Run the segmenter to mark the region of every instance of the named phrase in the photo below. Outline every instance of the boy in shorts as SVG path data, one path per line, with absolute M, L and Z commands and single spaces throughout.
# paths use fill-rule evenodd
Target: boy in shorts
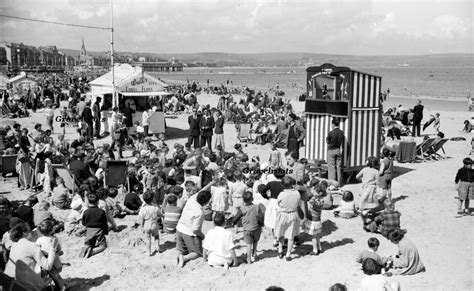
M 244 205 L 238 209 L 237 215 L 235 217 L 233 222 L 235 226 L 239 221 L 242 217 L 242 223 L 244 234 L 244 240 L 247 246 L 247 263 L 250 264 L 256 261 L 256 254 L 258 242 L 259 241 L 264 223 L 264 211 L 257 205 L 253 204 L 253 195 L 251 191 L 246 191 L 243 195 L 243 201 Z
M 459 197 L 458 198 L 458 214 L 465 214 L 469 215 L 471 214 L 469 209 L 470 199 L 474 199 L 474 170 L 472 167 L 473 162 L 471 158 L 467 157 L 463 161 L 464 166 L 458 170 L 456 177 L 455 176 L 456 189 L 458 192 Z M 464 213 L 462 209 L 463 201 L 464 203 Z

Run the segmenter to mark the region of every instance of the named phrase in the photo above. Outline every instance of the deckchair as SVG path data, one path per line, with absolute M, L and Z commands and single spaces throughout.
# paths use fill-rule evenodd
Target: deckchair
M 114 186 L 124 185 L 127 181 L 128 177 L 128 162 L 124 160 L 117 160 L 113 161 L 107 161 L 106 165 L 105 174 L 105 184 L 107 187 Z
M 2 175 L 4 178 L 7 174 L 16 172 L 16 164 L 18 156 L 16 155 L 3 155 L 5 156 L 1 156 L 1 169 Z
M 237 137 L 240 142 L 248 142 L 251 140 L 250 136 L 250 132 L 251 124 L 249 123 L 241 123 L 240 126 L 240 130 Z
M 416 152 L 419 157 L 420 155 L 422 159 L 425 159 L 425 156 L 432 147 L 435 141 L 435 138 L 428 138 L 428 139 L 424 141 L 420 144 L 417 146 L 417 150 Z
M 64 180 L 66 188 L 74 192 L 75 190 L 79 188 L 79 182 L 71 172 L 65 165 L 61 164 L 52 164 L 52 167 L 58 176 L 59 176 Z
M 446 155 L 445 151 L 443 147 L 448 140 L 449 139 L 443 139 L 438 142 L 432 145 L 432 148 L 430 152 L 431 154 L 436 156 L 438 157 L 442 157 L 441 155 L 437 153 L 440 149 L 441 149 L 444 155 Z

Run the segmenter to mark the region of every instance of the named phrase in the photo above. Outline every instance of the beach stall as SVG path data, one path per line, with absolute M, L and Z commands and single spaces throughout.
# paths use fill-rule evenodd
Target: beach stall
M 139 121 L 141 125 L 143 111 L 150 107 L 155 109 L 150 118 L 150 133 L 165 133 L 164 99 L 169 95 L 164 89 L 168 86 L 159 80 L 144 72 L 141 67 L 133 67 L 127 64 L 117 64 L 114 68 L 115 87 L 118 98 L 118 106 L 120 111 L 129 105 L 135 112 L 133 115 L 133 122 Z M 110 119 L 112 110 L 112 73 L 111 71 L 88 83 L 92 89 L 88 95 L 93 104 L 97 97 L 101 97 L 102 118 L 102 123 L 101 127 L 102 133 L 110 132 L 112 123 Z
M 307 67 L 307 98 L 305 102 L 305 110 L 307 121 L 305 154 L 307 159 L 319 163 L 325 163 L 327 159 L 327 147 L 326 138 L 331 129 L 331 122 L 333 118 L 340 118 L 340 129 L 344 132 L 347 142 L 343 151 L 343 165 L 344 171 L 353 172 L 365 166 L 367 157 L 372 156 L 379 157 L 381 142 L 382 119 L 381 88 L 381 77 L 365 73 L 345 67 L 338 67 L 327 63 L 320 66 Z
M 28 76 L 25 72 L 21 72 L 19 75 L 12 78 L 8 80 L 9 87 L 10 85 L 14 94 L 15 93 L 21 94 L 26 93 L 29 89 L 33 90 L 37 87 L 37 82 L 33 79 Z

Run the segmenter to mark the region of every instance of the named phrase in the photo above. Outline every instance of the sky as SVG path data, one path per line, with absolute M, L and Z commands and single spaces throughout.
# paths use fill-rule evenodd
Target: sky
M 339 1 L 335 0 L 114 0 L 113 11 L 115 50 L 123 51 L 159 53 L 183 53 L 216 52 L 239 53 L 296 52 L 354 55 L 410 55 L 448 53 L 474 53 L 474 0 L 414 0 L 410 1 L 366 0 Z M 87 51 L 105 51 L 110 49 L 110 32 L 105 30 L 95 30 L 38 23 L 0 17 L 0 41 L 17 42 L 36 46 L 45 45 L 55 45 L 60 48 L 80 49 L 83 37 Z M 110 0 L 1 0 L 0 5 L 0 14 L 83 25 L 110 27 Z

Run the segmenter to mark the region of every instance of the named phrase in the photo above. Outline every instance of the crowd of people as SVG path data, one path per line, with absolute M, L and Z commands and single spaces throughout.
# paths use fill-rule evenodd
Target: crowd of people
M 91 131 L 81 132 L 74 140 L 66 140 L 63 134 L 54 134 L 52 127 L 45 130 L 40 123 L 31 130 L 17 123 L 0 129 L 0 137 L 5 145 L 4 154 L 18 154 L 16 175 L 20 189 L 33 191 L 27 200 L 19 206 L 4 198 L 0 198 L 0 234 L 2 238 L 2 268 L 5 274 L 38 291 L 52 280 L 57 288 L 64 289 L 65 285 L 61 275 L 61 254 L 69 250 L 63 250 L 56 234 L 62 231 L 84 243 L 79 257 L 87 259 L 106 250 L 108 232 L 119 232 L 118 221 L 125 216 L 135 216 L 135 227 L 143 230 L 147 253 L 151 256 L 163 252 L 161 233 L 173 234 L 176 242 L 176 264 L 183 268 L 188 262 L 202 257 L 210 266 L 236 267 L 241 264 L 236 255 L 235 232 L 243 232 L 246 261 L 249 265 L 258 260 L 259 243 L 263 229 L 270 229 L 274 248 L 280 259 L 294 260 L 294 250 L 303 242 L 300 233 L 305 232 L 311 236 L 312 256 L 322 255 L 321 235 L 323 230 L 322 211 L 334 211 L 334 217 L 347 219 L 361 217 L 363 230 L 380 235 L 398 246 L 398 253 L 386 258 L 375 254 L 380 243 L 376 237 L 369 239 L 369 250 L 362 252 L 357 258 L 366 277 L 360 282 L 365 290 L 399 290 L 396 282 L 387 282 L 389 275 L 412 275 L 425 270 L 415 245 L 406 237 L 406 231 L 400 227 L 400 212 L 396 211 L 392 193 L 393 152 L 385 147 L 381 161 L 375 157 L 368 158 L 366 167 L 357 176 L 363 183 L 358 206 L 351 191 L 342 191 L 341 152 L 345 138 L 337 119 L 333 119 L 333 128 L 328 137 L 328 180 L 309 173 L 307 160 L 299 157 L 299 150 L 304 141 L 305 116 L 297 116 L 281 96 L 246 90 L 246 100 L 235 100 L 232 95 L 222 96 L 216 108 L 198 104 L 198 88 L 177 85 L 175 92 L 181 106 L 173 106 L 173 110 L 189 112 L 189 138 L 185 144 L 170 144 L 161 133 L 154 142 L 147 129 L 146 117 L 141 124 L 124 123 L 125 129 L 136 128 L 112 138 L 113 144 L 96 144 L 101 137 Z M 224 126 L 225 122 L 234 122 L 238 132 L 243 124 L 253 123 L 252 132 L 261 144 L 270 143 L 272 148 L 267 160 L 262 157 L 249 155 L 242 144 L 228 145 L 224 143 Z M 127 183 L 119 188 L 107 185 L 106 177 L 107 160 L 128 159 Z M 77 93 L 78 88 L 71 88 L 67 98 L 83 121 L 92 129 L 96 110 Z M 461 207 L 469 208 L 469 201 L 472 197 L 472 161 L 455 176 L 459 183 Z M 68 188 L 65 178 L 54 169 L 57 164 L 69 168 L 78 187 Z M 61 222 L 50 213 L 50 206 L 68 213 L 67 219 Z M 212 221 L 214 227 L 205 234 L 202 230 L 204 221 Z M 340 205 L 334 205 L 333 195 L 342 194 Z M 123 155 L 122 147 L 130 149 L 131 155 Z M 193 96 L 193 101 L 185 100 L 185 96 Z

